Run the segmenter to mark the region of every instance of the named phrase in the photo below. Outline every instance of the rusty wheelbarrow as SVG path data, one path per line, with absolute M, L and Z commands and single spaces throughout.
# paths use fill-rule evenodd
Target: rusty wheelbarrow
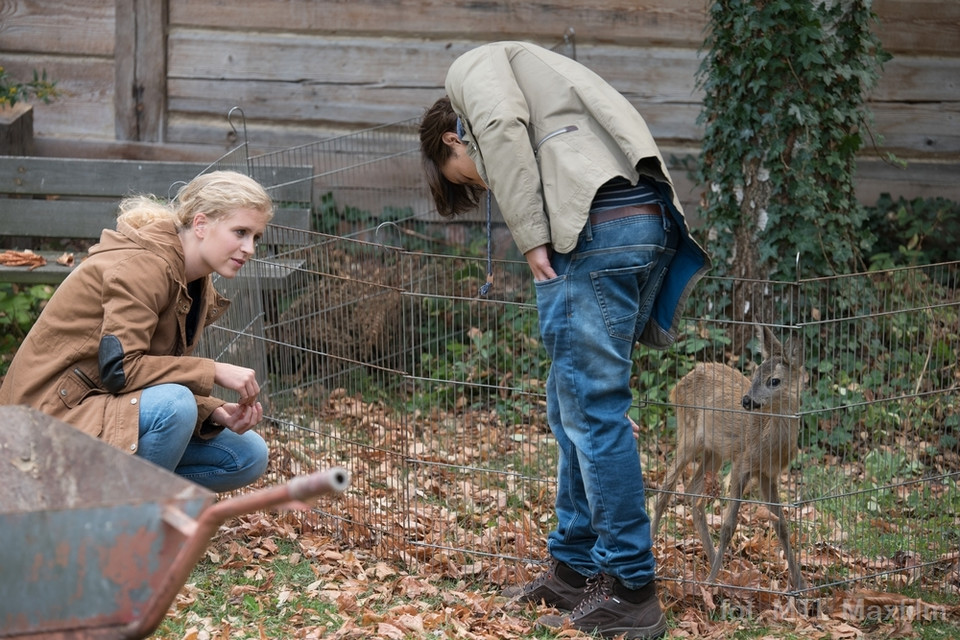
M 0 407 L 0 638 L 67 640 L 143 639 L 156 629 L 219 527 L 231 517 L 343 490 L 350 484 L 349 471 L 339 467 L 295 478 L 288 483 L 217 501 L 214 493 L 141 459 L 122 452 L 55 419 L 27 407 Z

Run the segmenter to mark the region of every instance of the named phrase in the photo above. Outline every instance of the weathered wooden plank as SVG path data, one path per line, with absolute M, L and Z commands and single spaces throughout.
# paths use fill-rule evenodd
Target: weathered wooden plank
M 60 0 L 19 0 L 15 2 L 4 2 L 0 30 L 3 51 L 15 51 L 19 53 L 60 54 L 86 56 L 114 56 L 114 22 L 115 0 L 86 0 L 82 2 L 64 2 Z
M 249 123 L 253 120 L 271 120 L 275 122 L 298 122 L 301 127 L 325 122 L 330 126 L 353 125 L 358 128 L 387 123 L 418 116 L 441 94 L 435 89 L 375 87 L 359 85 L 308 85 L 292 83 L 272 83 L 268 81 L 242 81 L 232 82 L 186 79 L 170 81 L 168 85 L 170 93 L 169 104 L 171 115 L 213 115 L 226 112 L 234 106 L 241 106 Z M 199 133 L 205 139 L 222 139 L 222 129 Z M 179 123 L 171 121 L 168 127 L 168 136 L 177 140 L 174 130 Z
M 19 102 L 11 106 L 9 105 L 0 106 L 0 154 L 9 155 L 32 155 L 34 147 L 33 106 L 24 102 Z
M 2 65 L 17 77 L 32 77 L 33 68 L 46 69 L 48 76 L 58 82 L 57 86 L 62 92 L 62 96 L 49 104 L 34 102 L 34 129 L 36 137 L 49 136 L 114 139 L 113 97 L 114 83 L 113 59 L 100 58 L 10 54 L 4 53 Z
M 8 157 L 0 157 L 0 193 L 27 196 L 49 196 L 61 199 L 82 197 L 87 198 L 108 198 L 115 202 L 126 195 L 149 194 L 168 199 L 175 196 L 177 189 L 197 175 L 211 168 L 208 164 L 176 162 L 150 162 L 127 160 L 93 160 L 70 158 Z M 256 168 L 251 175 L 266 187 L 274 200 L 287 206 L 311 203 L 309 179 L 313 172 L 310 167 L 278 165 Z M 5 200 L 7 205 L 28 200 Z
M 170 108 L 173 119 L 167 124 L 167 140 L 171 142 L 200 142 L 215 144 L 223 138 L 223 130 L 209 126 L 208 113 L 232 105 L 242 105 L 248 117 L 248 133 L 253 144 L 262 145 L 266 143 L 280 144 L 284 139 L 290 145 L 303 143 L 313 134 L 310 130 L 298 135 L 291 129 L 285 138 L 268 122 L 299 120 L 302 127 L 313 123 L 318 127 L 357 128 L 419 116 L 441 94 L 435 91 L 370 89 L 330 86 L 323 91 L 301 90 L 291 86 L 289 94 L 279 87 L 269 87 L 262 83 L 245 83 L 230 87 L 229 92 L 222 87 L 211 93 L 216 84 L 203 81 L 179 81 L 170 83 L 171 91 L 191 96 L 171 98 Z M 647 103 L 632 100 L 643 115 L 655 137 L 662 139 L 693 140 L 701 138 L 701 130 L 695 123 L 701 107 L 697 104 Z M 257 99 L 267 90 L 284 99 L 266 104 Z
M 858 199 L 868 206 L 876 203 L 880 195 L 886 193 L 895 198 L 902 197 L 909 199 L 940 197 L 960 202 L 960 163 L 955 158 L 948 161 L 940 161 L 920 158 L 908 159 L 905 169 L 877 158 L 863 158 L 858 163 L 856 182 Z
M 115 97 L 116 119 L 116 135 L 118 139 L 154 142 L 161 140 L 166 102 L 166 0 L 136 0 L 132 2 L 117 2 L 116 36 L 119 50 L 125 52 L 116 59 L 116 90 Z
M 86 159 L 125 159 L 196 162 L 212 162 L 230 147 L 219 148 L 214 146 L 198 144 L 194 141 L 183 143 L 144 143 L 98 139 L 56 138 L 47 137 L 35 140 L 35 151 L 32 155 L 43 157 L 58 157 Z
M 898 55 L 886 64 L 876 87 L 869 95 L 870 101 L 883 102 L 899 101 L 904 102 L 960 102 L 960 57 L 939 57 Z
M 248 130 L 252 143 L 268 141 L 279 143 L 283 139 L 274 134 L 267 122 L 281 120 L 308 123 L 315 117 L 318 126 L 360 127 L 392 118 L 418 117 L 440 93 L 434 91 L 351 86 L 305 87 L 301 85 L 275 85 L 265 82 L 234 83 L 228 91 L 215 82 L 203 81 L 180 81 L 171 83 L 171 92 L 179 96 L 171 99 L 170 109 L 180 116 L 168 125 L 168 139 L 172 141 L 217 143 L 223 136 L 223 130 L 211 127 L 206 120 L 195 121 L 190 117 L 217 110 L 226 110 L 229 105 L 243 105 L 248 117 Z M 914 153 L 955 153 L 960 151 L 960 129 L 957 125 L 960 101 L 928 104 L 889 102 L 868 104 L 875 121 L 873 133 L 884 138 L 884 146 Z M 696 141 L 702 138 L 702 128 L 696 123 L 702 107 L 699 103 L 649 102 L 638 98 L 630 92 L 624 92 L 645 118 L 656 138 L 680 141 Z M 270 91 L 277 101 L 264 102 L 259 97 Z M 305 139 L 290 135 L 288 144 L 298 144 Z
M 144 141 L 161 141 L 166 101 L 166 56 L 167 0 L 136 0 L 136 25 L 137 40 L 135 54 L 137 68 L 134 87 L 134 92 L 137 97 L 136 105 L 137 121 L 137 139 Z M 122 86 L 117 89 L 123 90 Z
M 908 53 L 912 55 L 930 55 L 957 56 L 960 40 L 960 3 L 955 0 L 874 0 L 873 9 L 879 20 L 875 30 L 887 50 L 894 53 Z
M 87 201 L 22 198 L 0 199 L 0 235 L 45 238 L 68 238 L 97 239 L 104 228 L 115 228 L 118 201 Z
M 175 184 L 188 181 L 205 169 L 205 165 L 174 162 L 146 162 L 129 160 L 86 160 L 67 158 L 0 157 L 0 193 L 27 195 L 76 196 L 91 197 L 119 197 L 130 194 L 153 194 L 163 197 L 175 195 Z
M 405 48 L 382 39 L 325 39 L 308 36 L 296 38 L 283 37 L 250 44 L 237 34 L 190 31 L 182 31 L 171 37 L 171 79 L 168 85 L 170 111 L 196 114 L 222 112 L 239 103 L 249 119 L 300 122 L 320 122 L 362 126 L 416 117 L 442 93 L 443 78 L 450 63 L 458 54 L 471 48 L 474 43 L 462 42 L 442 47 L 436 42 L 409 49 L 400 61 L 392 51 Z M 582 48 L 584 62 L 602 74 L 607 70 L 612 83 L 643 111 L 656 135 L 686 140 L 699 135 L 695 126 L 699 97 L 694 94 L 693 73 L 697 65 L 695 54 L 684 50 L 600 46 Z M 216 42 L 217 60 L 207 54 L 211 42 Z M 169 128 L 173 139 L 184 139 L 175 132 L 175 125 Z M 226 60 L 237 66 L 225 68 Z M 319 66 L 313 60 L 324 60 Z
M 13 198 L 0 199 L 0 235 L 45 238 L 75 238 L 88 239 L 99 238 L 102 229 L 115 228 L 119 199 L 105 200 L 80 200 Z M 310 209 L 296 209 L 280 208 L 275 211 L 273 223 L 281 226 L 309 230 Z
M 702 44 L 710 3 L 699 0 L 648 1 L 625 3 L 620 0 L 595 0 L 587 5 L 580 0 L 557 0 L 547 3 L 481 3 L 463 0 L 438 3 L 421 0 L 402 0 L 386 3 L 375 0 L 355 0 L 348 2 L 309 0 L 254 0 L 231 6 L 231 19 L 238 29 L 274 29 L 339 35 L 378 33 L 387 36 L 414 36 L 442 40 L 454 34 L 471 34 L 477 41 L 507 39 L 532 39 L 554 43 L 571 26 L 579 43 L 611 41 L 627 44 L 665 44 L 696 49 Z M 875 0 L 873 7 L 880 20 L 873 27 L 890 52 L 954 56 L 960 41 L 960 4 L 952 0 Z M 223 7 L 215 1 L 170 0 L 171 25 L 222 27 Z
M 184 30 L 171 37 L 171 60 L 170 109 L 195 113 L 224 111 L 230 103 L 244 105 L 249 117 L 297 121 L 323 121 L 362 124 L 386 122 L 422 112 L 424 88 L 440 88 L 449 63 L 473 43 L 459 41 L 439 52 L 438 43 L 424 43 L 416 48 L 374 38 L 269 37 L 250 44 L 239 34 Z M 684 105 L 698 104 L 703 98 L 695 83 L 699 60 L 694 51 L 682 49 L 634 48 L 611 45 L 580 46 L 578 58 L 608 80 L 646 114 L 652 103 Z M 915 102 L 925 95 L 928 101 L 960 102 L 960 58 L 946 59 L 900 57 L 889 62 L 873 99 L 879 102 Z M 673 117 L 657 134 L 691 140 L 700 134 L 694 129 L 683 130 L 681 121 Z M 211 42 L 216 43 L 217 58 L 207 54 Z M 324 60 L 320 66 L 310 61 Z M 951 123 L 940 122 L 940 129 Z
M 169 75 L 172 80 L 212 79 L 226 82 L 261 80 L 279 84 L 286 83 L 310 87 L 332 84 L 372 88 L 442 88 L 447 69 L 457 56 L 475 47 L 475 42 L 463 40 L 441 42 L 400 40 L 378 37 L 359 38 L 323 37 L 314 35 L 264 34 L 252 41 L 245 33 L 182 29 L 172 32 L 169 39 Z M 650 99 L 688 101 L 697 99 L 694 90 L 694 76 L 699 63 L 695 50 L 655 47 L 640 48 L 606 44 L 578 47 L 578 60 L 609 80 L 617 89 Z
M 138 98 L 136 90 L 136 56 L 137 40 L 135 2 L 117 2 L 115 24 L 117 50 L 122 54 L 116 57 L 114 67 L 115 72 L 114 79 L 115 85 L 114 98 L 115 120 L 114 131 L 117 140 L 139 140 L 137 110 Z
M 291 83 L 330 83 L 406 87 L 441 87 L 446 69 L 455 58 L 475 45 L 462 41 L 456 43 L 393 39 L 376 36 L 364 38 L 325 37 L 313 35 L 279 34 L 263 33 L 252 39 L 245 32 L 180 29 L 171 32 L 168 42 L 169 50 L 168 74 L 172 80 L 206 78 L 228 81 L 259 79 Z
M 114 62 L 114 90 L 113 94 L 114 118 L 114 130 L 117 140 L 140 140 L 137 130 L 137 109 L 138 97 L 135 89 L 137 81 L 137 27 L 136 2 L 117 2 L 114 30 L 116 34 L 117 49 L 120 53 Z
M 587 4 L 580 0 L 555 0 L 551 2 L 476 2 L 472 0 L 427 1 L 423 0 L 352 0 L 348 2 L 304 0 L 249 0 L 230 6 L 230 21 L 239 29 L 273 29 L 321 34 L 379 34 L 385 37 L 424 37 L 442 42 L 452 35 L 470 34 L 477 42 L 510 39 L 531 39 L 552 44 L 559 41 L 569 27 L 575 27 L 577 39 L 584 42 L 604 40 L 632 44 L 667 44 L 698 47 L 706 20 L 706 4 L 701 0 L 673 0 L 667 3 L 648 0 L 594 0 Z M 223 24 L 223 8 L 217 2 L 189 0 L 170 0 L 171 26 L 193 25 L 220 28 Z
M 876 132 L 882 136 L 882 148 L 913 157 L 919 153 L 941 155 L 947 154 L 955 157 L 960 151 L 960 101 L 946 103 L 928 103 L 924 104 L 890 103 L 870 104 L 874 119 Z
M 273 120 L 248 119 L 246 125 L 248 140 L 252 155 L 278 151 L 338 136 L 355 133 L 358 127 L 338 125 L 334 122 L 280 122 Z M 225 124 L 225 120 L 221 120 L 215 117 L 171 111 L 167 126 L 166 144 L 175 150 L 195 145 L 197 150 L 217 148 L 221 144 L 236 144 L 239 140 Z M 41 141 L 37 144 L 40 150 L 45 141 Z M 74 157 L 81 157 L 74 153 Z

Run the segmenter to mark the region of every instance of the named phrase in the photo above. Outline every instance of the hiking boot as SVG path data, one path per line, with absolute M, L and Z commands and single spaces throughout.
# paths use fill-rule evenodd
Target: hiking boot
M 627 590 L 613 577 L 602 574 L 588 580 L 587 592 L 569 616 L 545 615 L 537 619 L 537 624 L 555 631 L 567 626 L 588 633 L 595 633 L 605 638 L 622 637 L 635 640 L 650 640 L 662 637 L 666 631 L 666 619 L 661 609 L 653 582 L 637 590 Z
M 587 579 L 581 576 L 566 565 L 554 560 L 547 571 L 543 572 L 539 577 L 524 585 L 509 587 L 503 591 L 503 595 L 519 602 L 543 603 L 548 606 L 563 610 L 570 611 L 582 600 L 587 588 Z M 567 581 L 582 582 L 579 587 Z

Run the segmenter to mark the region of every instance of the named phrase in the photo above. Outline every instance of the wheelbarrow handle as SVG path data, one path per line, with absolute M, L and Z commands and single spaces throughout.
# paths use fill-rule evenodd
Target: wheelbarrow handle
M 332 492 L 340 493 L 346 490 L 350 482 L 350 475 L 347 469 L 339 467 L 335 467 L 326 471 L 293 478 L 288 484 L 290 498 L 297 500 L 305 500 Z
M 208 518 L 218 526 L 230 518 L 257 511 L 285 505 L 292 502 L 310 499 L 326 494 L 343 492 L 350 484 L 350 472 L 343 467 L 334 467 L 327 470 L 293 478 L 286 484 L 262 489 L 217 502 L 201 514 L 198 522 Z
M 164 522 L 184 535 L 183 546 L 173 561 L 161 584 L 145 607 L 143 616 L 125 628 L 122 637 L 126 639 L 140 639 L 148 637 L 158 627 L 171 604 L 208 546 L 212 537 L 227 519 L 252 512 L 285 505 L 295 505 L 305 500 L 325 494 L 342 492 L 350 485 L 350 474 L 346 468 L 334 467 L 327 470 L 294 478 L 286 484 L 269 487 L 219 501 L 201 512 L 195 520 L 175 507 L 169 507 L 164 514 Z

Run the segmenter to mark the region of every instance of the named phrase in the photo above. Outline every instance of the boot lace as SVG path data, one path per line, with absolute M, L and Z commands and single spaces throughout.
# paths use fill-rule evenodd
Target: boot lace
M 613 577 L 600 573 L 587 579 L 586 588 L 582 599 L 572 612 L 572 617 L 576 618 L 579 615 L 593 608 L 597 605 L 610 597 L 613 587 Z

